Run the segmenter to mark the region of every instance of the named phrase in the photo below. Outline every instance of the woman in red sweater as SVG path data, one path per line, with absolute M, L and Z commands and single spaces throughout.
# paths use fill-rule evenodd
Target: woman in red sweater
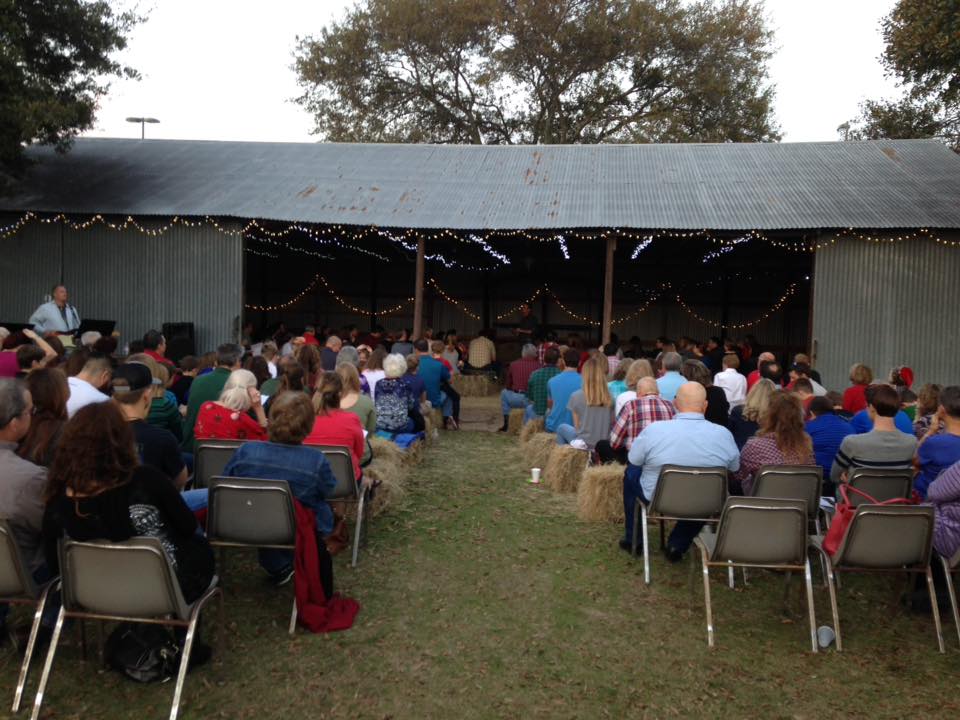
M 218 439 L 267 440 L 267 420 L 258 389 L 256 377 L 248 370 L 238 369 L 231 373 L 217 402 L 206 402 L 200 407 L 194 429 L 194 436 L 197 440 Z
M 311 432 L 303 442 L 307 445 L 345 446 L 350 451 L 355 477 L 358 481 L 362 478 L 360 462 L 365 450 L 365 435 L 358 416 L 352 412 L 339 409 L 343 387 L 340 376 L 334 372 L 326 372 L 321 375 L 313 401 L 317 415 Z
M 850 379 L 853 385 L 845 390 L 843 396 L 843 410 L 849 413 L 855 414 L 866 408 L 867 404 L 865 393 L 867 388 L 873 381 L 873 374 L 871 368 L 861 363 L 856 363 L 851 368 L 850 375 Z

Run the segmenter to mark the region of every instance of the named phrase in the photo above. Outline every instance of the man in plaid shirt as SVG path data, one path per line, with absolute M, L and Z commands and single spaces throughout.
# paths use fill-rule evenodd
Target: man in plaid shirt
M 512 408 L 525 409 L 529 401 L 526 395 L 529 380 L 532 374 L 541 368 L 541 364 L 537 358 L 537 349 L 535 345 L 528 343 L 523 346 L 520 359 L 514 361 L 509 365 L 506 378 L 506 386 L 501 392 L 501 406 L 503 417 L 503 424 L 499 431 L 507 432 L 509 415 Z
M 659 391 L 655 378 L 641 378 L 637 385 L 637 398 L 629 401 L 622 408 L 612 429 L 609 442 L 601 441 L 597 443 L 596 449 L 601 461 L 605 463 L 616 460 L 624 465 L 627 461 L 627 454 L 635 439 L 649 424 L 658 421 L 672 419 L 676 413 L 673 405 L 659 397 Z
M 544 355 L 544 366 L 530 375 L 527 385 L 526 397 L 529 403 L 526 407 L 524 423 L 538 417 L 543 418 L 547 412 L 548 388 L 548 381 L 562 371 L 559 367 L 560 353 L 558 347 L 554 346 L 547 349 Z

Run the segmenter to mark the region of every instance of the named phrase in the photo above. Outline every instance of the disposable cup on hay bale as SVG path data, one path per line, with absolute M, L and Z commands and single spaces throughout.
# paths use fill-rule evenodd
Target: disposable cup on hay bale
M 625 466 L 614 463 L 587 468 L 583 473 L 577 491 L 577 512 L 580 519 L 593 522 L 622 522 L 624 518 L 623 491 L 623 481 Z
M 542 417 L 538 417 L 524 424 L 519 434 L 520 443 L 526 444 L 538 433 L 544 432 L 544 420 Z
M 551 433 L 536 433 L 523 448 L 523 465 L 528 469 L 535 467 L 543 469 L 546 465 L 552 451 L 556 446 L 556 436 Z
M 546 466 L 542 473 L 543 481 L 551 490 L 561 493 L 572 493 L 577 492 L 578 486 L 589 459 L 589 451 L 579 450 L 568 445 L 557 445 L 551 452 Z
M 523 428 L 524 409 L 512 409 L 508 417 L 507 435 L 518 436 Z

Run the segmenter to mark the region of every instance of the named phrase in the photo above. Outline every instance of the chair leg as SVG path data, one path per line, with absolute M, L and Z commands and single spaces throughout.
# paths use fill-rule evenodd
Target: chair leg
M 945 646 L 943 638 L 939 609 L 931 569 L 928 563 L 926 570 L 926 578 L 931 604 L 933 617 L 937 636 L 939 652 L 945 653 Z
M 186 676 L 193 644 L 195 637 L 196 627 L 199 616 L 200 608 L 198 603 L 191 614 L 183 648 L 181 652 L 181 657 L 169 719 L 170 720 L 177 720 L 181 701 L 182 691 Z
M 297 605 L 296 594 L 295 592 L 292 605 L 292 609 L 289 626 L 289 635 L 292 636 L 295 634 L 297 617 Z
M 744 586 L 748 586 L 748 571 L 746 567 L 742 567 L 741 569 L 742 573 L 742 577 Z
M 30 633 L 16 688 L 12 709 L 12 713 L 17 713 L 20 707 L 23 693 L 39 630 L 45 605 L 51 588 L 57 583 L 50 583 L 43 590 L 38 600 Z
M 952 574 L 949 564 L 945 558 L 941 557 L 941 561 L 947 586 L 954 621 L 958 635 L 958 639 L 960 639 L 960 609 L 958 609 L 958 602 Z
M 812 575 L 809 558 L 805 562 L 805 580 L 809 621 L 812 652 L 818 653 L 818 644 L 812 581 Z
M 355 568 L 357 564 L 360 538 L 365 504 L 366 493 L 365 491 L 360 494 L 356 515 L 356 521 L 355 536 L 353 545 L 352 560 L 351 566 Z
M 836 648 L 838 652 L 842 651 L 842 642 L 837 599 L 836 587 L 834 582 L 835 574 L 832 568 L 828 565 L 827 581 L 828 585 L 828 591 L 831 605 L 831 609 L 834 625 Z
M 633 513 L 633 529 L 631 543 L 631 554 L 636 557 L 637 554 L 639 534 L 639 529 L 641 509 L 641 504 L 638 499 L 634 504 Z
M 660 540 L 660 548 L 662 552 L 666 547 L 666 525 L 662 519 L 659 524 Z
M 78 625 L 78 630 L 81 648 L 81 658 L 83 662 L 86 662 L 88 658 L 86 631 L 86 624 L 83 620 L 79 620 Z
M 224 623 L 225 613 L 225 599 L 222 590 L 218 594 L 218 608 L 220 621 L 218 624 L 218 628 L 216 644 L 217 654 L 218 658 L 223 659 L 226 645 L 226 639 L 227 629 Z
M 65 610 L 61 607 L 50 641 L 48 650 L 35 699 L 31 720 L 38 720 L 44 693 L 52 667 L 54 658 L 65 618 Z
M 731 562 L 728 561 L 728 585 L 731 590 L 735 589 L 735 575 L 734 568 Z
M 714 631 L 711 600 L 708 563 L 705 549 L 701 547 L 701 554 L 702 572 L 704 587 L 705 608 L 707 625 L 708 647 L 714 647 Z
M 644 576 L 645 584 L 650 585 L 650 561 L 649 544 L 646 507 L 641 506 L 641 525 L 643 548 Z M 662 520 L 661 527 L 662 529 Z

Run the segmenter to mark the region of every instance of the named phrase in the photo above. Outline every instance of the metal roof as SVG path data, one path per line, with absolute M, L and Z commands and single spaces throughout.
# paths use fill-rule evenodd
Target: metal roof
M 474 146 L 233 142 L 80 138 L 65 156 L 45 147 L 30 147 L 27 154 L 37 162 L 11 196 L 0 198 L 0 210 L 148 216 L 222 216 L 316 223 L 421 228 L 484 229 L 596 228 L 760 230 L 838 228 L 960 228 L 960 157 L 936 140 L 911 140 L 813 143 L 518 146 Z

